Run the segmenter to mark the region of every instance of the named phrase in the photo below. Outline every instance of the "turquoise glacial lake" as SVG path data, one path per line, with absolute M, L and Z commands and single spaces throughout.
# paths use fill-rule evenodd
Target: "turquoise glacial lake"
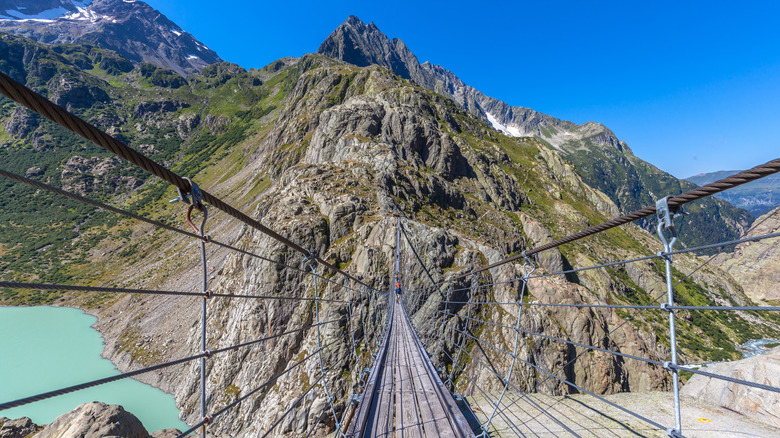
M 120 374 L 109 360 L 102 358 L 103 340 L 99 332 L 91 327 L 97 319 L 77 309 L 40 306 L 36 307 L 0 307 L 0 404 L 85 382 Z M 176 407 L 173 396 L 153 387 L 131 379 L 125 379 L 0 412 L 0 417 L 16 418 L 24 416 L 30 417 L 36 424 L 48 424 L 61 415 L 86 402 L 99 401 L 109 404 L 119 404 L 139 418 L 150 433 L 156 430 L 167 428 L 185 430 L 189 427 L 177 417 L 181 413 Z

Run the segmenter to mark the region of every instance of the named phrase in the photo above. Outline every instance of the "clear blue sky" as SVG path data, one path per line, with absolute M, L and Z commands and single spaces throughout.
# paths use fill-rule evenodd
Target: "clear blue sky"
M 522 106 L 577 123 L 592 121 L 603 123 L 629 144 L 637 156 L 679 177 L 719 170 L 744 169 L 780 156 L 780 1 L 737 2 L 528 1 L 434 2 L 398 0 L 325 2 L 321 1 L 269 2 L 265 1 L 145 0 L 229 61 L 247 68 L 263 66 L 281 57 L 315 52 L 323 40 L 352 13 L 366 22 L 372 21 L 391 38 L 401 38 L 420 60 L 444 66 L 470 85 L 513 106 Z

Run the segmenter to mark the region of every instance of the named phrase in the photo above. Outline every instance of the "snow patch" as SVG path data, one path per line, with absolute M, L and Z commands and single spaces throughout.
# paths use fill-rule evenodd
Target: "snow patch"
M 7 10 L 2 13 L 14 20 L 33 20 L 35 21 L 50 20 L 61 17 L 69 11 L 62 7 L 57 7 L 57 8 L 46 10 L 36 14 L 27 14 L 18 10 Z
M 200 59 L 200 57 L 195 55 L 189 55 L 185 58 L 188 60 L 196 59 Z
M 181 36 L 182 34 L 182 32 L 172 29 L 169 31 L 171 32 L 177 36 Z
M 69 14 L 69 10 L 61 6 L 54 8 L 42 11 L 36 14 L 31 14 L 24 12 L 30 9 L 24 6 L 18 6 L 17 9 L 6 10 L 0 13 L 0 14 L 10 18 L 1 17 L 0 20 L 8 20 L 29 21 L 44 22 L 49 23 L 54 21 L 54 19 L 65 17 Z M 91 4 L 93 0 L 72 0 L 69 2 L 78 8 L 76 9 L 82 9 Z
M 522 135 L 520 131 L 517 127 L 512 126 L 508 126 L 501 124 L 493 114 L 486 112 L 486 115 L 491 125 L 497 130 L 507 135 L 515 137 L 521 137 Z
M 98 14 L 91 10 L 81 7 L 77 7 L 77 12 L 73 12 L 68 14 L 64 16 L 65 19 L 77 21 L 89 21 L 94 23 L 98 21 L 103 20 L 109 21 L 115 23 L 117 22 L 116 18 L 111 16 L 103 15 Z

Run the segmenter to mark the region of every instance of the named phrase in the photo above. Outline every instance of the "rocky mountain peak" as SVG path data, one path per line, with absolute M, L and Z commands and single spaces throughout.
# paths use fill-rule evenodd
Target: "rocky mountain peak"
M 0 16 L 3 19 L 18 20 L 41 20 L 52 19 L 64 16 L 70 13 L 77 13 L 79 9 L 88 6 L 93 0 L 0 0 Z
M 221 61 L 218 55 L 161 13 L 142 1 L 130 0 L 0 0 L 0 31 L 7 32 L 26 37 L 45 44 L 75 43 L 93 45 L 115 51 L 132 62 L 148 62 L 164 68 L 169 68 L 184 76 L 201 70 L 208 65 Z
M 631 149 L 610 130 L 600 123 L 588 122 L 580 125 L 553 117 L 525 107 L 513 106 L 489 96 L 466 84 L 451 71 L 427 61 L 421 64 L 409 48 L 399 39 L 390 39 L 373 24 L 365 25 L 358 17 L 351 16 L 332 33 L 319 48 L 317 53 L 362 67 L 374 64 L 388 68 L 397 74 L 439 94 L 452 98 L 462 107 L 489 124 L 496 130 L 510 137 L 535 137 L 554 147 L 567 159 L 572 162 L 588 184 L 602 191 L 614 201 L 623 212 L 629 212 L 655 202 L 655 198 L 684 191 L 688 183 L 658 169 L 633 155 Z M 708 213 L 712 217 L 703 219 L 702 224 L 690 226 L 690 234 L 684 238 L 686 244 L 696 245 L 717 240 L 728 240 L 738 237 L 747 225 L 750 217 L 746 211 L 736 209 L 729 205 L 715 205 L 716 200 L 705 200 Z M 653 226 L 645 220 L 642 225 L 651 230 Z M 710 227 L 713 219 L 718 225 Z
M 318 49 L 318 53 L 334 59 L 338 59 L 360 67 L 365 67 L 371 65 L 377 65 L 385 67 L 407 79 L 418 79 L 422 73 L 420 64 L 415 56 L 401 40 L 395 38 L 391 40 L 372 22 L 367 25 L 357 17 L 353 15 L 348 17 L 346 21 L 334 30 Z

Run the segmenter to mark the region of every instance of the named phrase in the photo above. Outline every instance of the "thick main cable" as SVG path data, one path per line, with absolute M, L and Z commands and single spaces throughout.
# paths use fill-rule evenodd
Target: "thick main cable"
M 152 160 L 80 118 L 60 107 L 44 97 L 0 72 L 0 93 L 57 124 L 84 138 L 173 185 L 186 194 L 191 191 L 191 183 L 170 170 Z M 311 253 L 304 248 L 264 225 L 206 191 L 201 189 L 203 200 L 233 217 L 306 256 L 310 256 L 331 271 L 339 273 L 361 285 L 368 286 L 320 257 Z
M 780 157 L 760 165 L 676 196 L 669 197 L 668 206 L 672 209 L 693 201 L 742 185 L 775 173 L 780 172 Z M 479 273 L 532 255 L 547 250 L 566 244 L 651 215 L 656 213 L 656 206 L 649 206 L 644 208 L 613 219 L 546 244 L 528 249 L 520 254 L 506 258 L 473 271 L 473 273 Z M 451 281 L 466 277 L 472 272 L 448 279 Z

